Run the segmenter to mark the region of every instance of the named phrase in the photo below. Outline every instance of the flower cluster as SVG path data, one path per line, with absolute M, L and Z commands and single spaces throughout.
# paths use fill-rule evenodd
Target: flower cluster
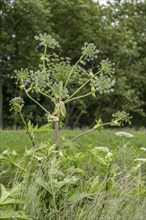
M 102 60 L 100 63 L 100 67 L 102 72 L 106 74 L 111 75 L 114 73 L 115 69 L 112 67 L 116 64 L 110 62 L 107 58 L 106 60 Z
M 83 45 L 85 46 L 81 48 L 82 52 L 83 56 L 84 54 L 84 59 L 88 61 L 93 60 L 97 58 L 97 54 L 99 53 L 99 50 L 97 50 L 95 45 L 92 43 L 87 43 L 87 42 Z
M 78 65 L 75 67 L 72 66 L 70 58 L 59 58 L 58 56 L 54 56 L 56 57 L 50 58 L 50 63 L 47 63 L 48 71 L 49 72 L 52 79 L 53 81 L 53 79 L 58 83 L 62 81 L 65 84 L 69 74 L 72 70 L 72 74 L 68 82 L 68 84 L 80 84 L 82 83 L 83 75 L 85 70 Z
M 109 152 L 109 148 L 108 148 L 104 146 L 98 146 L 100 147 L 95 147 L 95 149 L 100 150 L 98 151 Z
M 126 113 L 125 111 L 119 111 L 117 112 L 113 114 L 112 113 L 113 121 L 115 120 L 119 122 L 120 122 L 121 126 L 123 123 L 124 122 L 126 122 L 130 124 L 132 123 L 130 121 L 132 117 L 128 114 L 130 113 Z
M 60 84 L 56 82 L 53 83 L 52 81 L 50 86 L 51 88 L 51 95 L 55 97 L 55 98 L 59 98 L 60 88 Z M 69 97 L 69 92 L 67 88 L 63 88 L 62 93 L 61 91 L 62 99 L 64 99 Z
M 19 70 L 15 70 L 14 72 L 16 73 L 16 77 L 18 81 L 23 81 L 27 80 L 28 76 L 29 78 L 29 73 L 28 69 L 24 69 L 22 68 Z
M 100 94 L 114 92 L 114 89 L 112 87 L 114 86 L 115 82 L 115 80 L 114 79 L 110 77 L 105 75 L 105 77 L 102 73 L 97 77 L 93 77 L 95 78 L 91 79 L 91 81 L 90 85 L 92 89 L 94 86 L 95 90 L 96 92 L 97 90 Z
M 126 132 L 120 131 L 121 132 L 116 132 L 115 135 L 118 136 L 122 137 L 133 138 L 134 136 L 134 135 Z
M 39 36 L 36 36 L 34 37 L 35 39 L 40 41 L 40 44 L 38 45 L 42 46 L 42 45 L 49 48 L 54 49 L 55 47 L 59 47 L 59 45 L 58 41 L 56 41 L 53 37 L 52 39 L 51 35 L 47 35 L 46 33 L 42 34 L 39 34 Z
M 30 81 L 32 89 L 36 91 L 36 92 L 40 92 L 40 91 L 44 92 L 44 91 L 48 90 L 49 82 L 49 74 L 48 72 L 44 73 L 43 70 L 37 70 L 36 72 L 30 71 Z
M 11 109 L 10 108 L 11 112 L 13 110 L 17 112 L 21 112 L 24 105 L 24 100 L 20 97 L 16 97 L 14 98 L 10 101 Z

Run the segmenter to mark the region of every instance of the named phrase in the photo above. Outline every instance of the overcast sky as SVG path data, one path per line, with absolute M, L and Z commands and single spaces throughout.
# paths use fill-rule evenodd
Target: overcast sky
M 99 1 L 100 4 L 106 4 L 107 1 L 112 2 L 114 2 L 114 0 L 92 0 L 96 2 Z

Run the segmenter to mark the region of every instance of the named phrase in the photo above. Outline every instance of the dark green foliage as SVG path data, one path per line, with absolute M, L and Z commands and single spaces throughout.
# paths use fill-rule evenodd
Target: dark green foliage
M 14 124 L 14 127 L 21 126 L 15 115 L 10 115 L 8 105 L 12 91 L 15 96 L 20 96 L 19 92 L 15 88 L 15 84 L 12 78 L 14 70 L 22 67 L 32 69 L 36 69 L 38 62 L 38 56 L 36 51 L 41 50 L 36 47 L 36 43 L 32 36 L 45 32 L 50 33 L 60 42 L 61 48 L 60 52 L 62 56 L 70 56 L 75 62 L 78 58 L 80 49 L 86 41 L 95 44 L 100 51 L 99 60 L 109 58 L 112 62 L 116 63 L 115 70 L 117 82 L 115 92 L 105 97 L 99 95 L 96 99 L 87 99 L 83 101 L 76 101 L 72 104 L 68 104 L 69 113 L 66 119 L 66 125 L 74 127 L 77 126 L 88 126 L 94 124 L 94 119 L 100 116 L 108 120 L 114 111 L 112 110 L 125 110 L 133 116 L 133 120 L 134 126 L 144 126 L 146 123 L 145 119 L 146 91 L 145 77 L 146 65 L 146 30 L 145 26 L 146 20 L 146 1 L 117 1 L 107 4 L 106 7 L 101 7 L 98 3 L 94 3 L 90 0 L 82 1 L 73 0 L 69 1 L 63 0 L 52 1 L 52 0 L 35 1 L 25 0 L 21 1 L 17 0 L 12 1 L 2 0 L 1 5 L 2 14 L 1 17 L 1 34 L 0 32 L 1 44 L 0 48 L 1 54 L 1 75 L 2 79 L 0 83 L 0 99 L 1 103 L 0 114 L 0 125 L 2 125 L 2 98 L 3 100 L 3 124 L 5 128 Z M 34 122 L 37 123 L 42 112 L 34 111 L 37 108 L 24 96 L 31 109 L 26 111 L 26 116 L 29 115 Z M 41 97 L 36 98 L 41 100 L 41 104 L 50 106 L 46 99 Z M 91 65 L 89 61 L 85 68 L 89 69 Z M 93 63 L 94 68 L 100 63 Z M 34 114 L 27 113 L 32 109 Z

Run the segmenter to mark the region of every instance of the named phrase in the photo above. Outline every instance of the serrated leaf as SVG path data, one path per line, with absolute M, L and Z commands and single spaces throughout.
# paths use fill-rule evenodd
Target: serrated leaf
M 35 133 L 39 133 L 48 132 L 50 129 L 51 131 L 49 124 L 47 124 L 40 127 L 41 128 L 35 127 L 34 131 Z
M 24 203 L 20 200 L 16 200 L 16 199 L 20 192 L 21 188 L 21 184 L 15 186 L 9 191 L 8 192 L 3 184 L 0 184 L 1 190 L 1 192 L 0 205 L 9 204 L 20 204 Z
M 69 198 L 69 202 L 73 203 L 77 203 L 81 201 L 85 198 L 91 198 L 91 195 L 85 192 L 80 192 L 82 193 L 78 192 L 74 194 Z
M 6 209 L 8 210 L 0 210 L 0 219 L 3 220 L 9 220 L 13 219 L 22 220 L 34 220 L 31 218 L 26 216 L 24 212 L 22 211 L 17 211 L 10 209 Z
M 91 155 L 93 155 L 100 164 L 105 166 L 109 165 L 105 162 L 104 158 L 101 157 L 96 154 L 92 151 L 87 151 L 91 153 Z
M 5 150 L 2 152 L 2 155 L 7 155 L 9 152 L 9 148 Z
M 11 154 L 15 156 L 17 156 L 17 152 L 14 150 L 12 150 Z
M 52 195 L 51 188 L 50 186 L 49 188 L 49 183 L 47 183 L 43 180 L 41 178 L 37 178 L 36 181 L 36 183 L 42 187 Z

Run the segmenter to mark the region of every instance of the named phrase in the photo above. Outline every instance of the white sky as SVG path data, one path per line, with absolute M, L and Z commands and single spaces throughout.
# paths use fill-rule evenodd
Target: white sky
M 96 2 L 98 1 L 100 4 L 106 4 L 107 1 L 112 2 L 114 2 L 114 0 L 92 0 Z

